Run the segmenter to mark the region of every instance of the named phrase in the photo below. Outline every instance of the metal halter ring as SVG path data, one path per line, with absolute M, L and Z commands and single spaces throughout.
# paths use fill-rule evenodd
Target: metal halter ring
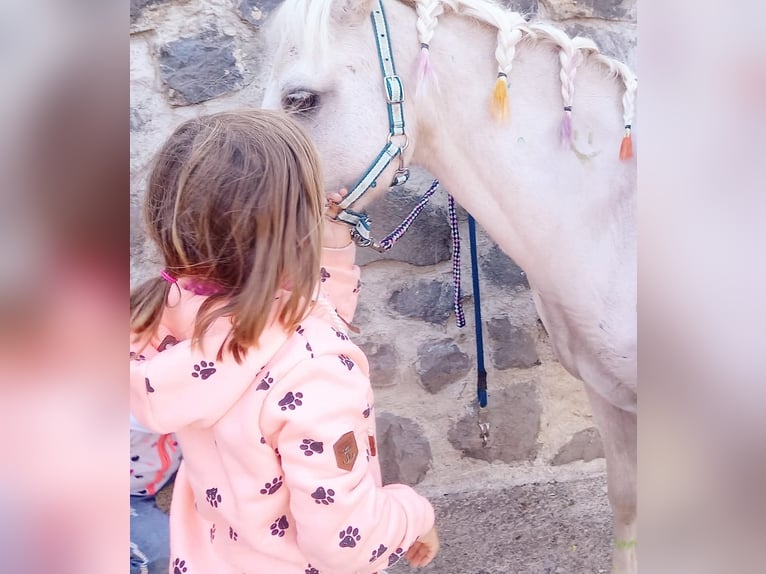
M 400 136 L 404 138 L 404 144 L 399 146 L 402 151 L 406 149 L 409 145 L 409 138 L 407 134 L 406 133 L 398 134 L 389 133 L 387 137 L 387 143 L 391 143 L 393 137 L 397 137 Z

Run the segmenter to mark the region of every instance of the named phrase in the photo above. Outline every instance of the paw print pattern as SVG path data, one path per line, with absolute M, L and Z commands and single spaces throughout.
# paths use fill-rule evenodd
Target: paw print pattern
M 215 538 L 216 528 L 215 524 L 214 523 L 210 529 L 210 541 L 212 544 Z
M 173 564 L 173 574 L 182 574 L 187 572 L 186 561 L 176 558 Z
M 281 476 L 275 478 L 269 483 L 265 483 L 264 488 L 260 490 L 260 494 L 270 495 L 274 494 L 283 485 L 283 481 Z
M 305 574 L 320 574 L 320 571 L 314 567 L 313 568 L 310 562 L 305 570 Z
M 370 416 L 371 410 L 369 403 L 368 402 L 367 407 L 362 413 L 364 418 L 368 418 Z
M 211 488 L 206 490 L 206 496 L 208 501 L 212 507 L 217 508 L 220 503 L 222 502 L 222 498 L 220 494 L 218 494 L 218 488 Z
M 388 567 L 390 567 L 397 563 L 401 558 L 405 551 L 401 548 L 397 548 L 393 553 L 389 555 L 388 563 Z
M 238 535 L 236 531 L 235 532 L 231 526 L 229 528 L 229 536 L 231 540 L 236 541 L 237 541 L 238 537 Z
M 334 503 L 334 499 L 332 498 L 335 494 L 335 491 L 333 489 L 329 489 L 325 490 L 324 488 L 320 486 L 310 495 L 314 500 L 316 504 L 321 504 L 328 505 Z
M 301 335 L 304 335 L 305 331 L 303 327 L 299 324 L 296 328 L 296 332 Z
M 305 349 L 306 347 L 307 352 L 309 352 L 312 359 L 314 358 L 313 349 L 308 341 L 306 343 Z
M 351 548 L 355 547 L 357 542 L 361 540 L 361 536 L 358 529 L 352 526 L 348 526 L 346 529 L 339 532 L 339 536 L 340 540 L 339 545 L 342 548 Z
M 275 380 L 270 376 L 270 372 L 267 372 L 261 381 L 256 388 L 256 391 L 263 390 L 268 390 Z
M 149 378 L 145 378 L 146 393 L 151 393 L 155 392 L 155 390 L 151 385 Z
M 130 359 L 133 360 L 138 361 L 142 361 L 146 360 L 146 357 L 142 354 L 138 354 L 134 351 L 130 351 Z
M 286 516 L 282 514 L 282 516 L 276 519 L 275 520 L 270 527 L 271 534 L 274 536 L 282 537 L 285 535 L 285 531 L 289 528 L 289 523 Z
M 209 362 L 202 360 L 200 363 L 193 365 L 193 371 L 190 375 L 195 378 L 200 378 L 203 380 L 207 379 L 216 372 L 213 362 Z
M 321 267 L 320 272 L 321 282 L 323 283 L 332 276 L 330 274 L 324 267 Z
M 262 444 L 266 444 L 266 439 L 263 437 L 260 438 L 260 443 Z
M 354 367 L 354 363 L 350 358 L 343 354 L 339 355 L 338 356 L 338 357 L 341 362 L 344 366 L 348 368 L 349 372 Z
M 332 330 L 338 338 L 344 341 L 350 340 L 349 339 L 349 337 L 344 333 L 334 328 L 332 328 Z
M 370 563 L 372 563 L 383 555 L 387 549 L 386 545 L 380 544 L 380 546 L 376 549 L 372 551 L 372 554 L 370 559 L 369 560 Z
M 302 405 L 303 394 L 300 392 L 293 394 L 293 392 L 289 392 L 279 401 L 278 405 L 280 406 L 282 411 L 288 410 L 295 410 L 297 407 Z
M 305 456 L 311 456 L 316 453 L 317 454 L 323 454 L 323 442 L 317 441 L 312 440 L 314 439 L 303 439 L 300 449 L 302 450 Z

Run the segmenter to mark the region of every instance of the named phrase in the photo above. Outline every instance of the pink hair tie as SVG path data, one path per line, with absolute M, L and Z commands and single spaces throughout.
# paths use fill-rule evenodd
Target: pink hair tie
M 177 279 L 172 276 L 167 270 L 162 270 L 160 274 L 161 278 L 168 282 L 168 283 L 175 284 L 177 283 Z

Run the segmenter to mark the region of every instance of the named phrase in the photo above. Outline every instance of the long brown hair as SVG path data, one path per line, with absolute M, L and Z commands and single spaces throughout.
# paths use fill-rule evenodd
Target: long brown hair
M 208 297 L 196 317 L 192 342 L 198 342 L 215 320 L 228 315 L 232 322 L 227 348 L 239 362 L 249 346 L 255 345 L 266 326 L 280 288 L 288 287 L 288 292 L 279 302 L 278 321 L 286 328 L 293 329 L 309 310 L 319 277 L 323 196 L 318 157 L 315 148 L 303 130 L 283 113 L 260 110 L 218 113 L 187 121 L 177 128 L 156 156 L 144 201 L 144 214 L 149 234 L 160 249 L 167 271 L 175 277 L 189 277 L 218 284 L 223 293 Z M 142 338 L 156 334 L 171 284 L 158 277 L 147 281 L 131 292 L 131 331 Z

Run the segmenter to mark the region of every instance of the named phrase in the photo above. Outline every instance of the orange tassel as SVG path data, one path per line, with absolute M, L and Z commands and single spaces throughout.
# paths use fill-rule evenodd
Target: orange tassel
M 509 113 L 508 93 L 507 84 L 507 79 L 505 74 L 498 75 L 491 101 L 491 110 L 494 117 L 499 120 L 503 121 L 507 120 Z
M 621 143 L 619 156 L 620 160 L 625 160 L 633 157 L 631 130 L 629 127 L 626 127 L 626 131 Z

